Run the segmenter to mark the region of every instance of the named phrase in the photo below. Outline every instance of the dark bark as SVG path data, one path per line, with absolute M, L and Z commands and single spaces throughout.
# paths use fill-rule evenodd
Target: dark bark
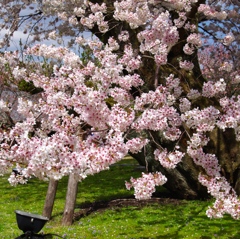
M 8 112 L 4 112 L 0 110 L 0 130 L 2 129 L 4 130 L 9 129 L 14 126 L 14 123 Z
M 236 141 L 235 137 L 235 133 L 233 129 L 228 129 L 224 131 L 224 132 L 216 128 L 215 132 L 212 133 L 211 137 L 211 141 L 208 150 L 216 154 L 219 160 L 219 164 L 221 165 L 221 171 L 222 175 L 226 177 L 228 181 L 236 191 L 239 196 L 240 194 L 240 146 L 239 142 Z
M 153 153 L 156 148 L 155 144 L 151 144 L 145 147 L 145 151 L 143 151 L 137 154 L 131 154 L 139 163 L 141 165 L 146 167 L 146 171 L 149 172 L 159 171 L 165 175 L 168 179 L 164 187 L 168 189 L 170 193 L 173 198 L 188 199 L 205 199 L 209 197 L 206 188 L 201 185 L 198 181 L 198 176 L 202 169 L 202 168 L 194 164 L 193 160 L 188 156 L 186 155 L 183 159 L 181 163 L 179 163 L 175 169 L 169 169 L 162 167 L 160 163 L 155 160 Z
M 198 176 L 200 172 L 204 172 L 204 169 L 194 164 L 193 160 L 186 154 L 181 163 L 174 169 L 167 169 L 161 166 L 159 162 L 155 161 L 153 153 L 156 148 L 156 144 L 151 143 L 141 152 L 132 156 L 142 165 L 146 167 L 146 171 L 150 172 L 159 171 L 163 173 L 168 179 L 167 183 L 164 185 L 171 193 L 175 198 L 194 199 L 204 199 L 209 197 L 206 188 L 201 185 L 198 181 Z M 235 138 L 235 134 L 233 129 L 228 129 L 224 132 L 218 129 L 216 129 L 209 133 L 210 142 L 204 149 L 205 153 L 215 154 L 218 158 L 221 169 L 221 174 L 226 177 L 228 181 L 238 194 L 240 196 L 240 145 Z M 179 143 L 182 151 L 185 151 L 187 146 L 187 137 L 183 136 Z M 153 136 L 155 142 L 160 143 L 157 133 L 151 135 Z M 169 145 L 169 149 L 171 149 L 171 145 Z

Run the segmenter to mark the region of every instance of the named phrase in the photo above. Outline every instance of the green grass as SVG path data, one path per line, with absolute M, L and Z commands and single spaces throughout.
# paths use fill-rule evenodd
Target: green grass
M 226 215 L 223 219 L 211 220 L 206 217 L 205 212 L 208 206 L 212 202 L 202 201 L 180 201 L 177 203 L 156 203 L 141 207 L 133 206 L 118 208 L 109 208 L 105 210 L 94 212 L 75 221 L 72 226 L 64 227 L 61 224 L 61 218 L 64 206 L 67 183 L 67 179 L 65 178 L 60 181 L 53 212 L 53 218 L 43 228 L 44 233 L 55 233 L 68 239 L 93 238 L 101 239 L 120 238 L 143 238 L 159 238 L 174 239 L 178 238 L 209 239 L 213 238 L 226 239 L 240 239 L 240 221 L 236 221 Z M 17 226 L 14 210 L 17 209 L 34 213 L 41 214 L 43 208 L 46 191 L 48 186 L 46 182 L 41 182 L 36 179 L 31 179 L 27 185 L 19 185 L 15 187 L 10 186 L 7 181 L 7 176 L 0 177 L 0 239 L 14 239 L 22 233 Z M 106 171 L 100 173 L 89 177 L 79 184 L 78 194 L 76 206 L 76 213 L 87 203 L 92 203 L 96 201 L 106 201 L 121 198 L 131 197 L 134 191 L 126 191 L 124 183 L 132 176 L 136 177 L 141 174 L 140 170 L 136 170 L 136 166 L 132 160 L 125 160 Z M 160 192 L 164 193 L 163 189 L 159 188 Z

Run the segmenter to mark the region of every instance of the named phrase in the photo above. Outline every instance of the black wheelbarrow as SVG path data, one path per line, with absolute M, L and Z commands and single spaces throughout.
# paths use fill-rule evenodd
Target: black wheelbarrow
M 38 239 L 43 238 L 45 239 L 52 238 L 53 235 L 58 236 L 59 238 L 63 238 L 58 235 L 54 234 L 42 234 L 44 233 L 38 234 L 44 226 L 49 219 L 48 218 L 41 215 L 35 214 L 30 213 L 18 210 L 15 210 L 18 227 L 19 229 L 23 231 L 23 234 L 16 238 L 14 239 Z

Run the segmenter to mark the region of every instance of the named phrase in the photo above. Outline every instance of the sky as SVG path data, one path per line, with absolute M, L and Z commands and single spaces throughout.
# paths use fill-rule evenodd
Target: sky
M 0 49 L 0 51 L 10 51 L 21 50 L 20 44 L 20 40 L 23 46 L 26 44 L 26 45 L 34 38 L 25 33 L 24 35 L 24 31 L 23 27 L 22 27 L 18 29 L 11 38 L 10 45 L 10 47 Z M 64 41 L 60 44 L 59 44 L 55 41 L 50 39 L 46 39 L 40 42 L 36 42 L 36 44 L 40 43 L 42 44 L 60 46 L 67 46 L 67 44 L 70 40 L 72 38 L 64 37 L 63 40 Z M 30 5 L 34 7 L 34 9 L 27 8 L 23 10 L 20 12 L 20 16 L 25 16 L 29 14 L 35 13 L 37 8 L 37 4 Z M 5 36 L 3 35 L 8 34 L 8 30 L 4 29 L 0 30 L 0 41 Z M 90 34 L 86 32 L 83 32 L 84 36 L 89 37 L 90 37 Z M 46 25 L 48 24 L 48 19 L 44 20 Z M 79 52 L 79 47 L 72 50 L 77 51 Z M 0 22 L 4 20 L 0 19 Z

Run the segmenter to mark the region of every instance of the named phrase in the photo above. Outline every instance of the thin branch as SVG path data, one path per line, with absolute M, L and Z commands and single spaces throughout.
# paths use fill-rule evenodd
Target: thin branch
M 27 18 L 28 19 L 34 16 L 41 15 L 43 13 L 40 9 L 39 11 L 33 14 L 29 14 L 21 16 L 18 17 L 22 18 Z
M 151 132 L 149 130 L 148 132 L 149 134 L 152 139 L 153 142 L 162 149 L 164 149 L 161 145 L 156 142 Z
M 33 25 L 30 30 L 28 36 L 26 40 L 25 47 L 27 45 L 29 37 L 31 32 L 38 22 L 40 22 L 43 18 L 43 16 L 41 16 Z
M 208 34 L 209 35 L 211 36 L 216 40 L 220 42 L 220 39 L 219 39 L 213 34 L 204 28 L 199 25 L 198 27 Z

